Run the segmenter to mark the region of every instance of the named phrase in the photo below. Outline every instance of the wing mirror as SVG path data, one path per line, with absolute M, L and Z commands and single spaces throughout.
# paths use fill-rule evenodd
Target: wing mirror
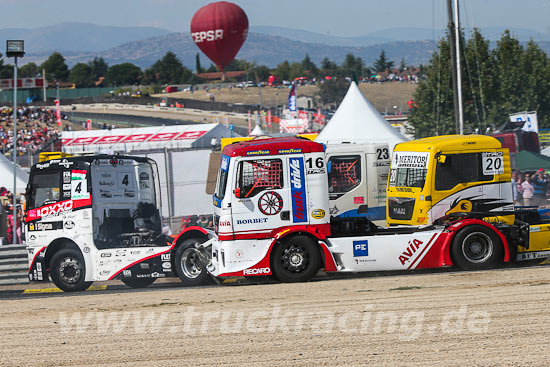
M 239 188 L 235 188 L 234 191 L 234 193 L 237 198 L 241 198 L 241 189 Z

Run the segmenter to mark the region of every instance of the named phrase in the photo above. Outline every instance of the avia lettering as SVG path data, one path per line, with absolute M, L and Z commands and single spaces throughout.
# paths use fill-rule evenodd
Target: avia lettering
M 223 29 L 214 29 L 216 30 L 212 30 L 197 32 L 193 32 L 192 35 L 193 38 L 195 43 L 200 43 L 204 41 L 204 40 L 208 41 L 212 41 L 220 39 L 223 39 Z
M 423 243 L 422 241 L 415 239 L 411 240 L 413 241 L 409 241 L 407 249 L 399 256 L 399 259 L 402 265 L 403 265 L 410 260 L 417 251 L 419 248 Z
M 231 224 L 229 220 L 222 220 L 224 221 L 220 221 L 220 226 L 223 227 L 227 227 L 231 226 Z

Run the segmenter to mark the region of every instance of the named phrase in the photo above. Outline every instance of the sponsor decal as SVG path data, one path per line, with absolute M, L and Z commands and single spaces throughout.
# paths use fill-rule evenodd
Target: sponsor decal
M 162 264 L 162 268 L 165 270 L 170 270 L 171 268 L 171 263 L 169 262 L 163 262 Z
M 293 213 L 293 222 L 297 223 L 302 222 L 308 222 L 306 205 L 307 201 L 306 195 L 304 175 L 304 166 L 303 157 L 297 158 L 290 158 L 289 161 L 291 192 Z
M 70 166 L 74 164 L 73 163 L 72 161 L 68 161 L 67 159 L 63 159 L 62 161 L 58 163 L 60 166 L 64 166 L 66 169 L 70 167 Z
M 130 250 L 130 255 L 137 255 L 141 254 L 141 250 L 132 250 L 131 252 Z
M 115 182 L 113 181 L 107 181 L 101 180 L 100 182 L 99 180 L 99 185 L 102 186 L 114 186 L 115 184 Z
M 364 204 L 365 202 L 364 197 L 362 196 L 358 197 L 354 197 L 354 204 Z
M 124 195 L 126 197 L 135 197 L 135 195 L 136 195 L 134 191 L 125 190 Z
M 71 200 L 67 200 L 47 205 L 40 208 L 34 209 L 29 210 L 27 214 L 27 220 L 32 220 L 40 218 L 46 218 L 46 217 L 58 214 L 72 210 L 73 204 Z
M 152 274 L 151 272 L 151 277 L 153 278 L 157 278 L 166 277 L 166 275 L 162 273 L 154 272 Z
M 541 231 L 541 227 L 539 226 L 530 226 L 529 231 L 530 232 L 539 232 Z
M 374 167 L 389 167 L 390 165 L 390 161 L 377 161 L 373 163 Z
M 104 276 L 110 274 L 110 271 L 108 270 L 102 270 L 100 273 L 100 275 Z
M 397 187 L 394 189 L 398 192 L 407 192 L 411 193 L 413 192 L 412 188 L 408 187 Z
M 29 255 L 30 253 L 31 255 L 34 254 L 34 248 L 28 248 Z M 33 236 L 32 236 L 31 237 L 35 237 Z M 34 238 L 30 238 L 32 239 Z
M 302 153 L 302 149 L 300 148 L 291 148 L 287 149 L 280 149 L 278 150 L 278 154 L 297 154 Z
M 504 174 L 503 152 L 482 152 L 482 166 L 483 174 L 485 175 Z
M 112 194 L 110 193 L 102 193 L 99 195 L 103 198 L 112 198 Z
M 48 168 L 50 167 L 50 163 L 49 162 L 47 163 L 37 163 L 35 166 L 36 168 L 41 169 Z
M 33 241 L 36 240 L 36 236 L 34 235 L 30 235 L 29 239 Z M 29 252 L 32 254 L 34 250 L 35 249 L 29 249 Z
M 90 248 L 87 246 L 86 245 L 83 249 L 84 254 L 85 253 L 89 253 L 90 252 Z
M 131 277 L 132 275 L 132 274 L 131 270 L 127 269 L 128 270 L 123 270 L 123 276 L 126 277 Z
M 171 259 L 171 257 L 170 253 L 163 253 L 165 254 L 161 254 L 161 261 L 170 261 Z
M 221 169 L 225 171 L 229 170 L 228 169 L 228 168 L 230 157 L 226 156 L 227 155 L 222 155 L 221 165 Z
M 63 174 L 63 181 L 64 185 L 66 183 L 70 183 L 71 181 L 71 175 L 70 171 L 64 171 Z
M 338 210 L 337 206 L 335 206 L 329 209 L 330 216 L 331 215 L 337 215 L 339 212 L 339 208 Z
M 359 257 L 368 256 L 368 240 L 360 240 L 358 241 L 353 241 L 353 256 L 355 257 Z
M 223 220 L 219 222 L 219 226 L 222 227 L 229 227 L 231 226 L 231 222 L 228 220 Z
M 71 195 L 71 192 L 69 191 L 63 191 L 63 198 L 70 199 Z
M 323 174 L 325 173 L 325 169 L 323 168 L 309 168 L 307 169 L 307 173 L 308 175 L 315 174 Z
M 59 221 L 60 222 L 45 222 L 31 223 L 29 226 L 29 231 L 44 231 L 62 229 L 63 227 L 63 222 Z
M 69 230 L 74 228 L 75 227 L 75 223 L 71 220 L 66 220 L 64 224 L 64 228 Z
M 150 267 L 149 263 L 142 263 L 144 262 L 140 263 L 140 268 L 143 269 L 150 269 Z
M 151 278 L 151 274 L 137 274 L 137 276 L 135 277 L 140 278 Z
M 415 168 L 426 169 L 428 164 L 429 158 L 429 152 L 394 152 L 392 160 L 392 168 Z
M 247 269 L 243 270 L 243 275 L 254 275 L 269 274 L 271 271 L 269 267 L 265 267 L 263 268 L 257 268 Z
M 101 253 L 100 257 L 102 258 L 111 257 L 112 255 L 112 253 L 108 252 L 104 252 L 106 253 Z
M 112 176 L 111 172 L 102 172 L 100 176 L 102 177 L 100 178 L 112 178 Z
M 415 239 L 414 239 L 410 241 L 409 240 L 407 249 L 399 256 L 399 259 L 402 265 L 405 265 L 405 263 L 412 259 L 413 255 L 416 253 L 419 248 L 423 243 L 422 241 Z
M 196 32 L 191 33 L 192 36 L 195 43 L 201 43 L 204 41 L 212 41 L 219 40 L 223 39 L 224 34 L 223 29 L 211 29 L 211 30 Z
M 246 152 L 246 155 L 248 156 L 252 156 L 269 155 L 270 153 L 270 151 L 268 150 L 259 150 L 255 151 L 250 151 Z
M 241 258 L 243 255 L 243 251 L 239 249 L 238 248 L 235 252 L 235 257 L 237 258 Z
M 311 212 L 311 216 L 316 219 L 321 219 L 325 217 L 325 211 L 322 209 L 315 209 Z
M 237 223 L 238 225 L 243 224 L 249 224 L 266 223 L 268 219 L 269 218 L 256 218 L 252 219 L 241 219 L 237 220 Z
M 123 257 L 126 256 L 126 250 L 116 250 L 115 256 L 119 257 Z
M 90 197 L 88 190 L 86 175 L 86 170 L 72 170 L 71 177 L 71 200 L 89 199 Z
M 143 172 L 139 174 L 139 179 L 142 180 L 149 180 L 149 174 L 145 172 Z

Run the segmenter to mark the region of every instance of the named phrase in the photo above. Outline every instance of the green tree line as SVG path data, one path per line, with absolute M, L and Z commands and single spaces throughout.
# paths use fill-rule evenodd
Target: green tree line
M 508 114 L 523 111 L 537 111 L 539 127 L 546 128 L 550 127 L 550 57 L 532 40 L 524 46 L 506 30 L 493 49 L 477 28 L 466 41 L 462 35 L 461 66 L 464 109 L 464 128 L 466 133 L 473 132 L 477 129 L 482 133 L 489 127 L 498 127 L 509 120 Z M 414 95 L 416 106 L 409 116 L 409 123 L 414 127 L 416 137 L 422 137 L 452 133 L 456 133 L 451 72 L 450 51 L 448 38 L 443 38 L 440 42 L 429 63 L 424 68 L 426 78 L 420 81 Z
M 201 82 L 197 74 L 208 72 L 218 72 L 217 68 L 212 63 L 207 69 L 201 66 L 199 53 L 196 54 L 196 66 L 195 73 L 184 65 L 173 52 L 168 52 L 159 60 L 144 70 L 129 62 L 109 66 L 103 58 L 95 58 L 87 63 L 77 63 L 70 70 L 63 56 L 58 52 L 54 52 L 40 66 L 32 62 L 25 64 L 18 69 L 18 76 L 22 78 L 41 76 L 45 69 L 47 81 L 72 82 L 78 87 L 93 87 L 100 77 L 104 78 L 102 85 L 107 86 L 140 85 L 153 85 L 197 83 Z M 285 60 L 274 68 L 243 60 L 236 59 L 229 65 L 225 67 L 225 71 L 247 71 L 248 80 L 266 81 L 270 74 L 276 75 L 282 80 L 292 80 L 297 77 L 320 78 L 327 76 L 337 77 L 370 76 L 372 72 L 381 72 L 392 68 L 394 63 L 386 58 L 384 50 L 371 68 L 367 67 L 362 59 L 350 53 L 345 58 L 344 62 L 340 65 L 332 61 L 327 57 L 322 60 L 318 67 L 307 54 L 301 62 L 289 62 Z M 13 66 L 3 64 L 0 53 L 0 79 L 13 77 Z

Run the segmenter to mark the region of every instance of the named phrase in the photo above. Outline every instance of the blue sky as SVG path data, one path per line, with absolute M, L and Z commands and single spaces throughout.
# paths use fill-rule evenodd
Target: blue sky
M 234 0 L 247 12 L 251 26 L 277 26 L 300 29 L 339 36 L 357 36 L 392 27 L 442 28 L 446 21 L 446 0 Z M 0 0 L 3 17 L 0 28 L 35 28 L 70 21 L 119 26 L 154 26 L 176 31 L 188 31 L 191 18 L 196 10 L 212 1 L 199 0 Z M 476 26 L 481 28 L 491 26 L 526 28 L 550 33 L 550 0 L 460 0 L 463 24 L 469 27 Z

